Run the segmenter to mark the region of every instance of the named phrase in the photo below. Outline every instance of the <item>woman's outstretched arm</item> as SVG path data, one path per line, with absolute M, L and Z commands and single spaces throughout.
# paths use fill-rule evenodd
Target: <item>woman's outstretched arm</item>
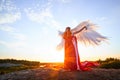
M 87 30 L 87 27 L 85 25 L 83 28 L 73 33 L 74 34 L 76 34 L 80 32 L 85 29 Z

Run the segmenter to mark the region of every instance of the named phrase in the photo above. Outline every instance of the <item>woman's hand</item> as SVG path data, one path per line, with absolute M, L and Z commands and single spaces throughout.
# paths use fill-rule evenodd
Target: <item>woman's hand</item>
M 87 27 L 85 26 L 84 27 L 87 31 Z
M 83 28 L 78 31 L 77 31 L 72 34 L 76 34 L 80 32 L 85 29 L 87 30 L 87 27 L 85 25 Z

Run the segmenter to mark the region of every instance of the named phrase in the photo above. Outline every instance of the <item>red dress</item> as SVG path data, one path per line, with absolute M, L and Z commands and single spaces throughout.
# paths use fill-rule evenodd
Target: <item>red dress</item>
M 63 37 L 65 41 L 65 45 L 64 49 L 65 53 L 64 58 L 64 68 L 67 70 L 79 70 L 86 71 L 84 70 L 89 70 L 91 69 L 87 67 L 93 66 L 96 66 L 98 64 L 91 62 L 87 62 L 89 61 L 83 62 L 81 64 L 79 55 L 78 51 L 77 40 L 75 36 L 66 36 L 68 37 L 65 36 Z

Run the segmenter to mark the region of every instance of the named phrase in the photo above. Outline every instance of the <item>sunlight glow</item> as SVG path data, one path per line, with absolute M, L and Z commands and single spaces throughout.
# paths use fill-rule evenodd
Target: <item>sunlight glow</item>
M 119 24 L 120 14 L 119 16 L 120 10 L 120 0 L 115 0 L 114 2 L 111 0 L 93 0 L 95 1 L 87 0 L 0 0 L 0 57 L 1 59 L 6 58 L 29 60 L 44 62 L 63 62 L 64 60 L 64 50 L 58 51 L 57 52 L 56 47 L 59 43 L 62 37 L 58 36 L 58 31 L 64 31 L 66 26 L 70 26 L 72 28 L 76 27 L 80 22 L 87 20 L 89 20 L 101 27 L 97 31 L 109 38 L 109 41 L 110 45 L 107 44 L 107 45 L 103 43 L 102 45 L 93 47 L 94 46 L 87 47 L 83 45 L 78 43 L 79 47 L 80 48 L 78 48 L 81 61 L 89 60 L 93 60 L 104 59 L 108 57 L 113 57 L 120 58 L 120 47 L 119 43 L 120 39 L 119 36 L 114 36 L 119 34 Z M 103 12 L 105 13 L 100 13 Z

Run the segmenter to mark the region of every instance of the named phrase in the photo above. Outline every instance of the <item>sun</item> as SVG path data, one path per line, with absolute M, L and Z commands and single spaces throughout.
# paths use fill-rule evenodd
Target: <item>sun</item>
M 60 51 L 55 51 L 52 53 L 48 56 L 47 55 L 45 61 L 48 62 L 64 62 L 64 53 L 62 51 L 58 52 Z

